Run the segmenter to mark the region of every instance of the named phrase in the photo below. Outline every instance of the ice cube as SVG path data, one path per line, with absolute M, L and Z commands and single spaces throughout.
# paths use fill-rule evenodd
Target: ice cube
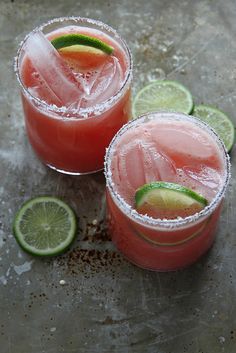
M 91 96 L 92 92 L 92 89 L 96 81 L 100 74 L 100 69 L 101 71 L 100 67 L 99 69 L 91 71 L 74 73 L 77 79 L 81 84 L 83 88 L 85 93 L 84 96 L 85 101 L 92 100 L 93 97 Z
M 196 181 L 213 190 L 217 190 L 218 189 L 222 179 L 219 173 L 215 169 L 205 166 L 197 168 L 186 168 L 188 167 L 183 168 L 184 170 L 189 176 L 190 177 Z
M 138 188 L 147 183 L 161 180 L 166 181 L 172 181 L 176 180 L 176 172 L 175 167 L 172 161 L 160 151 L 157 148 L 156 144 L 147 137 L 145 141 L 141 140 L 139 136 L 135 136 L 134 132 L 131 141 L 124 142 L 117 147 L 117 154 L 113 158 L 113 176 L 118 186 L 118 190 L 128 202 L 132 204 L 135 193 Z
M 139 150 L 137 147 L 139 141 L 135 140 L 129 143 L 122 145 L 118 153 L 117 165 L 117 169 L 119 177 L 120 183 L 119 187 L 119 191 L 123 194 L 126 201 L 133 203 L 133 199 L 135 194 L 136 189 L 145 183 L 145 177 L 143 167 L 143 160 Z
M 179 182 L 188 187 L 202 194 L 209 200 L 213 198 L 217 192 L 221 184 L 222 178 L 218 171 L 210 167 L 206 166 L 200 166 L 198 167 L 185 167 L 181 170 L 178 170 Z
M 51 89 L 47 86 L 46 82 L 42 81 L 44 82 L 40 85 L 36 85 L 28 88 L 28 91 L 35 97 L 45 101 L 46 102 L 50 104 L 56 104 L 57 106 L 61 106 L 61 102 L 59 99 Z
M 139 143 L 140 157 L 141 155 L 143 170 L 144 168 L 144 173 L 145 183 L 149 183 L 160 179 L 159 170 L 155 167 L 155 163 L 156 155 L 155 151 L 152 147 L 154 146 L 150 145 L 147 141 L 141 141 L 140 139 Z
M 215 145 L 212 146 L 212 140 L 206 132 L 194 126 L 187 123 L 183 123 L 177 122 L 171 122 L 164 125 L 165 124 L 154 125 L 152 129 L 153 136 L 156 135 L 156 140 L 161 148 L 170 156 L 178 156 L 178 162 L 184 161 L 184 163 L 189 162 L 193 165 L 202 161 L 210 160 L 214 156 L 215 150 Z
M 48 98 L 51 100 L 57 97 L 57 102 L 59 101 L 61 105 L 78 107 L 79 97 L 83 94 L 83 90 L 76 79 L 73 73 L 67 65 L 60 56 L 57 51 L 50 42 L 43 34 L 42 32 L 38 31 L 32 33 L 29 37 L 26 42 L 25 52 L 28 57 L 37 71 L 41 78 L 46 84 L 50 88 L 49 93 L 51 92 L 53 96 Z
M 145 154 L 146 160 L 149 160 L 150 165 L 148 165 L 148 168 L 145 168 L 146 181 L 148 182 L 161 180 L 162 181 L 169 181 L 169 182 L 174 180 L 176 175 L 176 169 L 173 161 L 157 148 L 159 147 L 154 143 L 150 143 L 145 146 Z
M 140 147 L 142 151 L 143 158 L 143 162 L 145 177 L 145 182 L 148 183 L 155 181 L 173 181 L 176 175 L 176 171 L 175 166 L 172 160 L 165 155 L 158 147 L 155 143 L 151 141 L 147 142 L 140 141 Z
M 84 89 L 87 94 L 83 97 L 86 101 L 85 106 L 89 107 L 94 105 L 105 101 L 118 92 L 121 86 L 122 82 L 122 77 L 123 73 L 118 59 L 114 56 L 110 56 L 103 64 L 94 71 L 87 75 L 86 79 L 84 82 Z

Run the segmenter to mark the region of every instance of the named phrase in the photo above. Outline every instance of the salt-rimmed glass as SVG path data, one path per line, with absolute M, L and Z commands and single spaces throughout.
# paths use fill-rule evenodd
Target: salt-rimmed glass
M 102 22 L 91 19 L 79 17 L 64 17 L 54 19 L 36 28 L 30 33 L 25 38 L 20 45 L 15 61 L 15 71 L 20 85 L 25 118 L 26 131 L 33 149 L 41 160 L 50 167 L 64 173 L 77 175 L 91 173 L 103 169 L 104 158 L 105 150 L 114 135 L 129 119 L 131 115 L 130 90 L 132 75 L 132 59 L 130 51 L 126 43 L 114 29 Z M 47 35 L 54 31 L 67 26 L 77 26 L 96 30 L 109 37 L 114 41 L 122 52 L 126 66 L 125 75 L 120 88 L 116 93 L 103 102 L 88 108 L 72 109 L 65 107 L 58 107 L 54 104 L 50 104 L 34 96 L 25 85 L 22 78 L 21 70 L 23 61 L 25 56 L 25 47 L 27 40 L 31 34 L 39 30 Z
M 146 114 L 124 125 L 114 137 L 106 152 L 105 161 L 105 173 L 107 189 L 108 221 L 108 225 L 113 241 L 119 250 L 132 262 L 144 268 L 160 271 L 166 271 L 173 270 L 187 266 L 194 262 L 209 249 L 213 242 L 218 219 L 220 214 L 221 207 L 230 176 L 230 164 L 229 157 L 223 143 L 215 132 L 205 123 L 194 117 L 179 113 L 155 112 L 154 113 Z M 112 175 L 112 164 L 113 154 L 121 137 L 125 132 L 138 126 L 150 120 L 166 119 L 169 119 L 192 122 L 209 134 L 215 141 L 224 165 L 224 173 L 220 187 L 212 201 L 200 212 L 184 218 L 178 218 L 169 220 L 155 219 L 146 215 L 139 214 L 134 208 L 129 205 L 119 193 Z

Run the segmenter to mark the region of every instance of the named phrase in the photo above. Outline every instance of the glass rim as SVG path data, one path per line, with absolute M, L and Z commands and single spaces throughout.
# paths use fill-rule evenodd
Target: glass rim
M 62 116 L 60 115 L 55 117 L 62 120 L 66 116 L 70 116 L 70 120 L 76 120 L 94 118 L 98 117 L 106 111 L 120 99 L 125 92 L 125 88 L 130 84 L 132 79 L 133 63 L 132 55 L 130 50 L 126 42 L 118 33 L 115 29 L 99 20 L 94 20 L 90 18 L 82 17 L 69 16 L 67 17 L 58 17 L 50 20 L 36 27 L 26 35 L 20 43 L 17 53 L 14 59 L 14 71 L 21 88 L 26 96 L 38 106 L 42 108 L 51 113 L 60 114 L 66 114 Z M 20 69 L 20 56 L 27 40 L 32 33 L 42 30 L 46 27 L 52 24 L 57 23 L 63 22 L 64 21 L 73 21 L 76 23 L 85 23 L 98 26 L 100 30 L 105 29 L 109 33 L 113 33 L 115 42 L 118 39 L 127 56 L 128 67 L 127 68 L 125 77 L 122 82 L 122 85 L 117 92 L 103 102 L 87 108 L 74 108 L 70 109 L 65 106 L 59 107 L 54 104 L 49 104 L 45 101 L 41 99 L 36 97 L 32 94 L 24 84 L 21 78 Z
M 207 124 L 196 117 L 182 113 L 167 111 L 154 112 L 146 113 L 126 123 L 115 135 L 106 151 L 104 166 L 104 172 L 106 180 L 106 185 L 114 201 L 122 212 L 132 219 L 140 224 L 154 228 L 159 227 L 165 229 L 174 230 L 179 229 L 193 223 L 198 223 L 202 220 L 211 215 L 218 206 L 224 195 L 230 179 L 230 159 L 223 142 L 215 131 Z M 167 118 L 174 118 L 178 120 L 185 119 L 194 123 L 203 128 L 213 137 L 221 152 L 223 159 L 223 163 L 225 163 L 225 175 L 223 176 L 222 185 L 210 203 L 201 211 L 189 216 L 183 218 L 169 219 L 156 219 L 147 215 L 142 215 L 126 202 L 116 189 L 115 184 L 112 179 L 111 164 L 111 157 L 114 151 L 114 146 L 116 143 L 117 139 L 133 126 L 142 123 L 148 118 L 154 119 L 160 117 Z

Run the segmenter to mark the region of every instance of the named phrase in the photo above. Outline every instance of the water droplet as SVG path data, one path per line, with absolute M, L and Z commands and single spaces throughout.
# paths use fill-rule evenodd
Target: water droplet
M 223 344 L 225 343 L 225 337 L 221 336 L 219 337 L 218 338 L 220 343 Z
M 157 80 L 161 80 L 165 79 L 166 75 L 164 71 L 160 68 L 156 68 L 152 70 L 148 73 L 148 79 L 150 82 L 153 81 Z

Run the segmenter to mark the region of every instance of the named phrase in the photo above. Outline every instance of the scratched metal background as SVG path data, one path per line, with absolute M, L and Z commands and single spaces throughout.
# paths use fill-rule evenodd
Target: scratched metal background
M 235 201 L 236 197 L 235 160 L 235 150 L 231 153 L 232 167 L 232 176 L 213 249 L 196 264 L 187 270 L 171 273 L 156 273 L 142 270 L 130 264 L 117 253 L 112 245 L 103 222 L 105 205 L 104 196 L 104 178 L 102 173 L 85 177 L 73 177 L 61 175 L 44 167 L 35 157 L 25 135 L 18 86 L 12 68 L 12 61 L 19 43 L 26 33 L 42 22 L 54 17 L 68 15 L 78 15 L 99 19 L 115 27 L 126 39 L 133 53 L 135 66 L 134 73 L 134 92 L 152 79 L 165 77 L 178 80 L 188 87 L 194 95 L 196 103 L 209 103 L 225 110 L 236 124 L 235 106 L 236 102 L 236 5 L 234 0 L 165 1 L 157 0 L 142 1 L 113 0 L 54 0 L 46 1 L 0 0 L 0 218 L 0 353 L 7 353 L 140 353 L 236 353 L 236 274 Z M 77 239 L 72 250 L 63 256 L 47 260 L 35 259 L 20 250 L 12 235 L 11 225 L 14 213 L 26 198 L 43 194 L 50 194 L 62 196 L 77 212 L 80 226 Z M 64 280 L 65 284 L 61 285 L 59 280 Z

